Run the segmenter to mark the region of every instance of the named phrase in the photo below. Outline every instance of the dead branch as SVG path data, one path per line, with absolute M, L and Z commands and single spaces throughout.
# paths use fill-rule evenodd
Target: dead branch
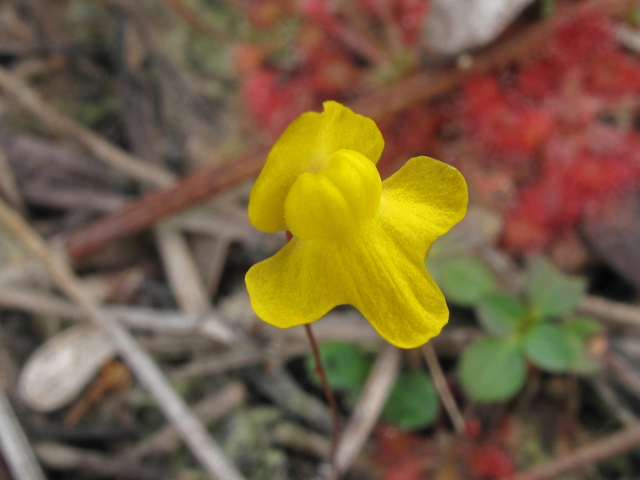
M 153 192 L 138 200 L 129 203 L 125 208 L 94 223 L 68 237 L 65 244 L 71 258 L 76 261 L 86 257 L 119 239 L 144 230 L 158 221 L 208 199 L 212 195 L 250 179 L 258 174 L 268 151 L 265 147 L 255 149 L 220 168 L 202 170 L 186 176 L 173 188 Z

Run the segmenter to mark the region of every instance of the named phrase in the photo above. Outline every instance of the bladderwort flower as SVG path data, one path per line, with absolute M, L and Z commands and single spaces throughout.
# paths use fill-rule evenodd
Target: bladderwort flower
M 289 126 L 273 147 L 251 192 L 248 210 L 250 222 L 258 229 L 265 232 L 290 231 L 293 236 L 290 242 L 273 256 L 253 266 L 245 277 L 252 307 L 260 319 L 281 329 L 309 323 L 319 319 L 336 306 L 347 304 L 355 306 L 384 339 L 399 347 L 410 348 L 420 346 L 439 333 L 450 316 L 443 294 L 426 270 L 424 260 L 430 245 L 464 217 L 468 201 L 467 184 L 458 170 L 442 162 L 423 156 L 410 159 L 397 173 L 382 182 L 376 166 L 384 147 L 382 135 L 373 120 L 357 114 L 337 102 L 324 102 L 324 113 L 309 112 L 302 115 Z

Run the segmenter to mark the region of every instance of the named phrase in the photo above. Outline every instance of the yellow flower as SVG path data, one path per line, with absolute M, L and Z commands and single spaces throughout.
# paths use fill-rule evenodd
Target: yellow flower
M 273 147 L 251 193 L 248 210 L 251 223 L 260 230 L 267 232 L 290 230 L 293 239 L 274 256 L 253 266 L 246 275 L 246 283 L 253 309 L 262 320 L 278 327 L 285 328 L 313 322 L 338 305 L 354 305 L 382 336 L 391 343 L 402 348 L 412 348 L 423 344 L 438 333 L 448 320 L 449 313 L 443 295 L 424 267 L 424 259 L 431 244 L 464 217 L 466 211 L 468 196 L 465 180 L 455 168 L 426 156 L 410 159 L 395 175 L 382 182 L 376 167 L 384 146 L 382 135 L 374 122 L 335 102 L 324 102 L 324 113 L 306 112 L 291 124 Z

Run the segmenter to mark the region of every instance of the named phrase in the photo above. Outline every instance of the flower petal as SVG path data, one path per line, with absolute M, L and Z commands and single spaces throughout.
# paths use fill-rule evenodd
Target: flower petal
M 465 216 L 468 202 L 468 190 L 463 175 L 452 166 L 428 157 L 423 156 L 410 159 L 400 170 L 383 182 L 383 190 L 381 204 L 381 216 L 394 221 L 387 227 L 404 232 L 406 249 L 423 260 L 428 249 L 435 240 L 447 232 Z
M 328 240 L 314 240 L 304 241 L 295 237 L 273 256 L 252 266 L 247 273 L 245 279 L 252 307 L 257 316 L 266 322 L 281 328 L 287 328 L 312 322 L 320 318 L 335 306 L 347 302 L 343 297 L 336 297 L 335 287 L 331 284 L 332 266 L 336 261 L 334 255 L 335 248 L 326 248 L 336 243 Z
M 324 113 L 310 112 L 303 114 L 290 125 L 276 143 L 270 152 L 263 169 L 252 190 L 248 209 L 250 222 L 261 231 L 274 232 L 286 229 L 284 218 L 284 201 L 291 187 L 298 177 L 304 172 L 317 173 L 326 168 L 332 155 L 339 150 L 348 149 L 356 151 L 364 155 L 374 163 L 378 161 L 384 146 L 384 141 L 380 132 L 373 120 L 357 114 L 338 103 L 331 101 L 323 103 Z
M 424 263 L 424 256 L 417 255 L 409 248 L 412 239 L 407 236 L 412 233 L 405 229 L 400 231 L 390 228 L 392 218 L 380 217 L 379 224 L 368 233 L 359 249 L 354 248 L 352 252 L 344 252 L 343 262 L 351 262 L 349 294 L 351 303 L 363 314 L 383 338 L 400 348 L 414 348 L 423 344 L 438 334 L 449 318 L 449 312 L 443 294 L 428 273 Z M 339 282 L 341 278 L 336 278 L 334 282 Z M 343 284 L 337 288 L 344 288 Z
M 252 267 L 247 274 L 246 281 L 254 311 L 262 320 L 282 328 L 309 323 L 316 320 L 337 305 L 348 304 L 354 305 L 387 341 L 402 348 L 413 348 L 423 344 L 438 333 L 448 320 L 448 311 L 444 297 L 426 270 L 423 259 L 406 251 L 407 238 L 405 233 L 389 231 L 387 220 L 377 217 L 368 227 L 340 240 L 300 240 L 295 238 L 276 255 Z

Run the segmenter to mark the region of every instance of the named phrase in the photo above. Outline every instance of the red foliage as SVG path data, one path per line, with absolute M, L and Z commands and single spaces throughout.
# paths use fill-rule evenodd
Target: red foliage
M 516 469 L 510 453 L 503 447 L 495 443 L 487 443 L 479 445 L 471 445 L 465 455 L 468 474 L 473 478 L 495 479 L 510 478 L 516 473 Z
M 417 42 L 424 19 L 429 9 L 429 1 L 425 0 L 357 0 L 363 10 L 374 16 L 383 12 L 389 12 L 391 19 L 401 34 L 403 42 L 406 46 L 413 45 Z
M 387 176 L 397 170 L 410 157 L 430 154 L 430 147 L 436 136 L 440 120 L 436 114 L 426 116 L 424 106 L 418 105 L 407 110 L 386 122 L 379 125 L 386 143 L 378 168 L 383 176 Z
M 473 79 L 465 84 L 463 88 L 469 127 L 476 140 L 483 143 L 489 150 L 500 153 L 530 153 L 544 141 L 547 136 L 552 125 L 552 120 L 548 112 L 540 108 L 531 107 L 514 101 L 510 101 L 500 89 L 498 81 L 494 76 L 487 75 Z
M 504 246 L 514 252 L 528 252 L 540 249 L 574 229 L 585 213 L 631 189 L 640 186 L 640 134 L 602 123 L 603 114 L 619 110 L 624 102 L 640 94 L 640 61 L 618 48 L 610 21 L 598 13 L 578 15 L 559 22 L 554 33 L 536 55 L 518 69 L 481 75 L 463 84 L 459 103 L 443 102 L 445 109 L 426 104 L 415 105 L 380 125 L 386 140 L 386 147 L 379 165 L 384 174 L 391 173 L 406 159 L 418 155 L 433 155 L 463 168 L 468 160 L 456 152 L 472 152 L 474 176 L 469 175 L 469 186 L 483 199 L 498 198 L 505 211 Z M 297 64 L 283 73 L 267 66 L 267 53 L 260 47 L 243 47 L 237 50 L 236 63 L 245 76 L 243 94 L 252 114 L 265 130 L 277 134 L 302 111 L 317 108 L 323 99 L 345 99 L 365 81 L 368 66 L 360 61 L 344 40 L 358 35 L 345 17 L 330 9 L 331 3 L 325 0 L 304 0 L 296 3 L 302 26 L 295 46 Z M 365 23 L 389 26 L 389 18 L 407 46 L 416 40 L 429 3 L 421 0 L 359 0 L 351 8 L 361 8 Z M 253 0 L 250 4 L 263 20 L 251 20 L 262 25 L 271 23 L 263 18 L 279 18 L 293 3 L 289 0 Z M 459 135 L 443 139 L 440 133 L 452 127 Z M 437 154 L 444 144 L 449 156 Z M 493 195 L 492 190 L 500 189 L 500 195 Z
M 234 65 L 237 71 L 241 73 L 246 74 L 259 69 L 262 68 L 263 63 L 267 53 L 264 48 L 253 44 L 240 44 L 235 46 L 233 54 Z
M 281 78 L 277 71 L 266 69 L 261 69 L 254 72 L 247 78 L 243 88 L 243 94 L 254 117 L 264 129 L 275 135 L 282 133 L 288 124 L 303 112 L 310 110 L 314 107 L 314 99 L 306 77 Z
M 378 464 L 384 467 L 390 467 L 402 462 L 408 457 L 423 457 L 434 453 L 432 447 L 425 441 L 424 437 L 409 432 L 403 431 L 387 425 L 380 425 L 375 428 L 374 434 L 376 439 L 374 455 Z
M 562 64 L 565 69 L 574 66 L 581 66 L 589 62 L 595 52 L 605 49 L 610 50 L 615 48 L 612 27 L 604 20 L 605 16 L 600 12 L 594 12 L 565 19 L 557 27 L 555 32 L 543 52 L 543 56 L 547 56 L 553 60 Z
M 601 50 L 590 59 L 591 68 L 588 69 L 585 76 L 585 85 L 587 90 L 592 94 L 605 96 L 619 96 L 637 93 L 640 89 L 640 66 L 637 61 L 633 60 L 629 57 L 616 49 L 613 48 L 605 50 Z
M 472 429 L 477 431 L 472 435 L 459 438 L 453 443 L 438 441 L 408 432 L 404 432 L 388 426 L 378 426 L 374 432 L 375 440 L 372 458 L 385 472 L 384 480 L 420 480 L 439 476 L 433 474 L 434 470 L 453 466 L 459 473 L 466 472 L 465 478 L 488 480 L 508 478 L 515 473 L 515 466 L 510 453 L 505 446 L 509 442 L 513 432 L 513 420 L 507 416 L 497 428 L 490 432 L 487 439 L 479 443 L 476 434 L 480 434 L 480 423 L 471 419 Z
M 356 86 L 360 77 L 360 73 L 343 51 L 331 46 L 325 44 L 323 48 L 313 52 L 310 59 L 309 66 L 309 73 L 314 90 L 317 95 L 322 98 L 330 98 L 338 96 Z
M 515 251 L 534 251 L 544 247 L 559 234 L 575 226 L 588 206 L 610 199 L 638 182 L 639 157 L 636 151 L 640 136 L 600 124 L 598 114 L 602 109 L 626 95 L 640 93 L 640 63 L 620 51 L 615 44 L 610 26 L 598 15 L 583 15 L 560 24 L 540 56 L 521 68 L 517 75 L 517 82 L 509 87 L 503 85 L 497 75 L 482 76 L 469 81 L 463 88 L 466 122 L 473 139 L 481 143 L 494 161 L 497 154 L 505 166 L 515 161 L 536 164 L 540 176 L 522 186 L 513 208 L 507 213 L 504 234 L 504 246 Z

